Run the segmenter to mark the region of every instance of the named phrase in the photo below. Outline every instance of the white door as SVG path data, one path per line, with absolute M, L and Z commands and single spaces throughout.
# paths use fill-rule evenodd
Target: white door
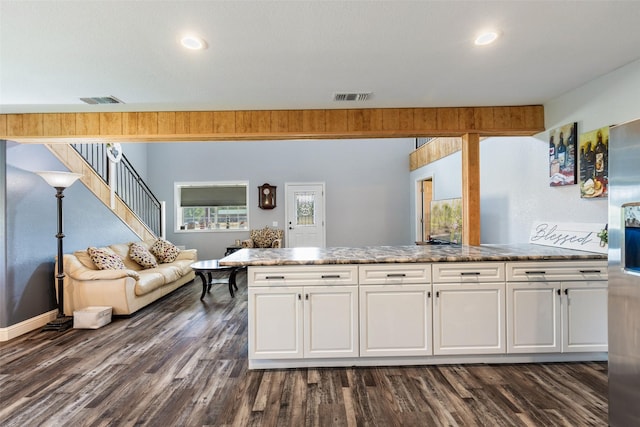
M 599 351 L 604 352 L 608 351 L 607 326 L 607 281 L 588 281 L 584 282 L 564 282 L 562 285 L 566 299 L 563 309 L 563 352 L 580 352 Z
M 304 288 L 304 357 L 316 358 L 325 357 L 358 357 L 359 353 L 358 342 L 358 286 L 311 286 Z
M 486 354 L 505 353 L 505 312 L 504 283 L 480 283 L 473 285 L 453 285 L 433 284 L 434 295 L 433 302 L 433 355 L 476 354 Z
M 325 247 L 325 206 L 324 183 L 285 183 L 286 230 L 285 231 L 286 247 Z

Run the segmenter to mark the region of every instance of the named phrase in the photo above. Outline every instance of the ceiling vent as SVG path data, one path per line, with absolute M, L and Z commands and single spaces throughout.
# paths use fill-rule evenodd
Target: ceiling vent
M 359 93 L 356 92 L 352 93 L 334 93 L 334 101 L 342 102 L 345 101 L 366 101 L 372 96 L 372 92 L 361 92 Z
M 124 102 L 113 96 L 107 96 L 103 97 L 94 97 L 80 98 L 80 100 L 86 103 L 91 105 L 102 104 L 124 104 Z

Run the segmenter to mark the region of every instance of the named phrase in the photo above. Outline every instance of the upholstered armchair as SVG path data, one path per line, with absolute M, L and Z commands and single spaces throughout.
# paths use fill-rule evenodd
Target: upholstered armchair
M 262 229 L 254 229 L 250 230 L 250 239 L 242 241 L 242 248 L 279 248 L 283 247 L 284 230 L 272 228 L 266 226 Z

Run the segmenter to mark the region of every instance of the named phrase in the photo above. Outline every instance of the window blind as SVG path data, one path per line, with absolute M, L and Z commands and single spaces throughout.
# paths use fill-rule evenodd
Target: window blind
M 180 207 L 186 207 L 221 206 L 246 206 L 246 186 L 241 186 L 236 185 L 232 186 L 216 186 L 194 187 L 182 187 L 180 190 L 181 198 Z

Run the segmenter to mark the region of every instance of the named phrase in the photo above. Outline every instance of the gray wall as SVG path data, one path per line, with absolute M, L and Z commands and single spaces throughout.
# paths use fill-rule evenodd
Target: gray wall
M 8 305 L 7 288 L 2 285 L 6 283 L 6 200 L 6 141 L 0 139 L 0 226 L 0 327 L 8 324 Z
M 6 327 L 56 309 L 54 289 L 54 260 L 57 253 L 57 201 L 54 190 L 41 178 L 32 172 L 40 170 L 67 170 L 44 146 L 18 144 L 7 142 L 6 159 L 6 173 L 2 175 L 6 180 L 6 194 L 1 203 L 5 203 L 6 238 L 2 240 L 3 244 L 2 252 L 6 253 L 6 279 L 0 283 L 0 293 L 4 296 L 0 313 L 5 312 L 0 321 L 0 327 Z M 80 182 L 65 190 L 63 202 L 64 208 L 64 252 L 67 253 L 90 246 L 101 246 L 112 243 L 139 240 L 130 230 Z
M 222 257 L 226 247 L 238 239 L 248 239 L 248 232 L 230 231 L 199 233 L 174 233 L 174 182 L 201 181 L 250 181 L 250 228 L 261 228 L 276 221 L 284 229 L 284 184 L 298 182 L 324 182 L 326 186 L 326 212 L 327 246 L 401 245 L 412 243 L 407 221 L 410 192 L 408 188 L 408 156 L 416 144 L 413 139 L 376 139 L 368 140 L 263 141 L 243 142 L 157 143 L 148 145 L 148 170 L 150 186 L 158 198 L 167 203 L 167 239 L 179 245 L 198 249 L 200 259 Z M 272 210 L 257 209 L 257 187 L 266 182 L 277 187 L 277 208 Z
M 137 173 L 141 176 L 144 181 L 148 183 L 147 150 L 149 144 L 143 143 L 121 143 L 123 154 L 134 167 Z

